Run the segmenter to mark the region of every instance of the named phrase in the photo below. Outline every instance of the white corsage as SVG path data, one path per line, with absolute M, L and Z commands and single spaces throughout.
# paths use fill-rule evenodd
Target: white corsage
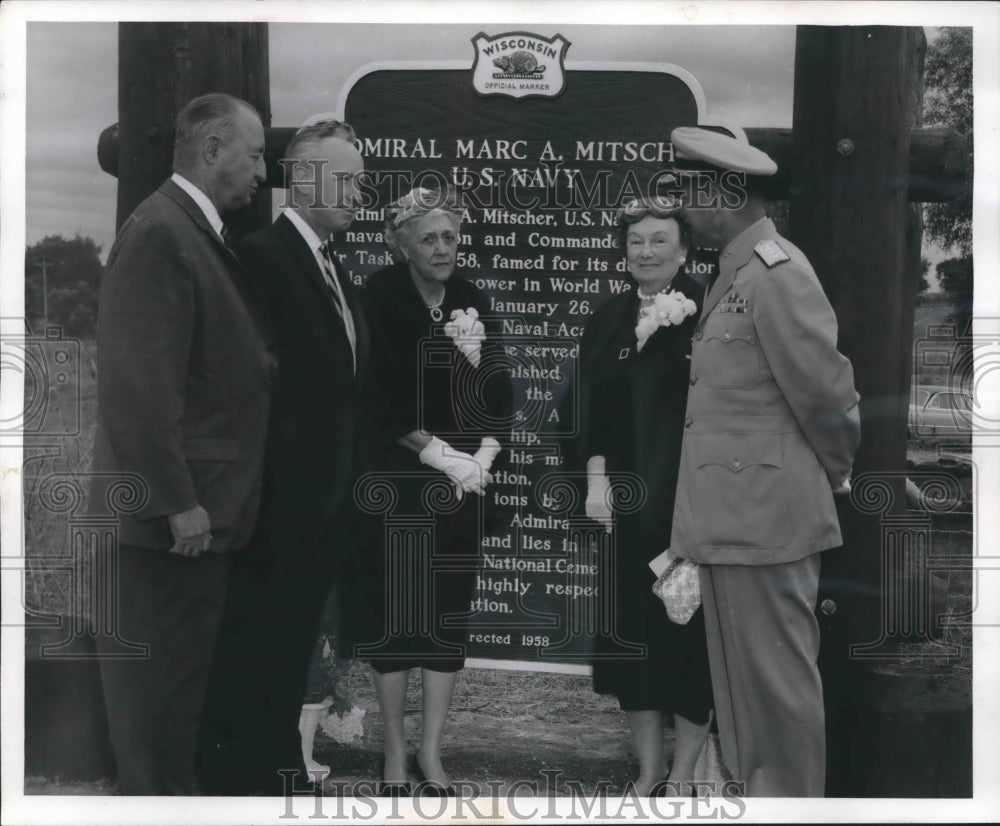
M 477 309 L 470 307 L 465 310 L 454 310 L 450 315 L 451 320 L 444 325 L 444 330 L 447 335 L 452 338 L 459 350 L 475 368 L 479 365 L 481 344 L 486 338 L 484 326 L 479 319 Z
M 681 292 L 675 290 L 665 294 L 657 294 L 652 305 L 641 309 L 635 332 L 637 339 L 637 349 L 641 351 L 646 341 L 661 326 L 679 325 L 688 317 L 694 314 L 698 308 L 695 302 L 689 299 Z

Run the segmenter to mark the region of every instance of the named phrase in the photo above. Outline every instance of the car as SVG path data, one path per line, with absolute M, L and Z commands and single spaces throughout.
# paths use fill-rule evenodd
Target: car
M 922 438 L 947 437 L 971 438 L 974 401 L 972 393 L 960 387 L 924 385 L 916 385 L 912 388 L 908 416 L 908 436 Z

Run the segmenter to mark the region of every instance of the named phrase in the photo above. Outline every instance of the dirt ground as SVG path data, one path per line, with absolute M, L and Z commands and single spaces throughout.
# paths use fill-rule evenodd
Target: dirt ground
M 632 757 L 626 720 L 615 699 L 593 694 L 589 677 L 568 675 L 477 669 L 467 669 L 458 677 L 441 760 L 453 778 L 482 784 L 499 782 L 501 792 L 516 781 L 528 782 L 541 794 L 568 794 L 567 783 L 590 794 L 602 787 L 612 794 L 623 791 L 626 783 L 637 775 L 637 764 Z M 358 704 L 367 709 L 362 740 L 345 747 L 325 737 L 317 740 L 316 759 L 332 767 L 331 779 L 356 780 L 378 776 L 382 728 L 367 666 L 354 666 L 351 687 Z M 405 720 L 408 741 L 415 752 L 420 736 L 420 699 L 418 675 L 411 673 Z M 717 750 L 710 746 L 702 760 L 707 771 L 718 768 L 708 762 Z M 668 756 L 674 736 L 668 726 L 664 734 Z
M 452 779 L 475 783 L 487 794 L 503 794 L 517 784 L 513 792 L 538 795 L 594 793 L 621 794 L 637 773 L 637 764 L 632 757 L 626 720 L 615 699 L 594 694 L 587 676 L 471 668 L 459 673 L 445 737 L 442 760 Z M 382 723 L 375 699 L 370 668 L 355 662 L 350 675 L 350 689 L 356 705 L 366 710 L 362 737 L 348 744 L 337 743 L 320 730 L 316 733 L 314 758 L 333 769 L 325 785 L 332 795 L 336 784 L 378 780 L 381 755 Z M 79 784 L 56 784 L 40 778 L 26 780 L 25 794 L 116 794 L 114 781 Z M 411 752 L 415 752 L 420 736 L 420 697 L 418 676 L 411 672 L 405 721 Z M 705 777 L 719 778 L 718 747 L 713 738 L 700 763 Z M 672 748 L 673 733 L 667 726 L 664 733 L 668 759 Z

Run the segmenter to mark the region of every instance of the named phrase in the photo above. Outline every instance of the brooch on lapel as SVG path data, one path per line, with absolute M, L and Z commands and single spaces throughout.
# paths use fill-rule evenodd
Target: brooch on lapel
M 629 347 L 625 347 L 619 352 L 618 360 L 624 360 L 629 357 L 630 349 Z

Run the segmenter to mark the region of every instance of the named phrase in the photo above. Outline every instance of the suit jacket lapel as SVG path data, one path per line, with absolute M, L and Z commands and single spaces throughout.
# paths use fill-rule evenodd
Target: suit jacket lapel
M 283 213 L 275 223 L 275 227 L 281 234 L 286 245 L 289 249 L 296 267 L 305 277 L 308 282 L 318 291 L 320 299 L 339 320 L 339 314 L 336 309 L 333 296 L 313 252 L 309 247 L 302 235 L 290 220 Z
M 283 213 L 273 225 L 281 234 L 286 245 L 291 253 L 293 265 L 320 294 L 323 305 L 327 307 L 345 348 L 349 351 L 350 347 L 345 324 L 335 304 L 336 299 L 332 294 L 313 252 L 294 224 Z M 351 313 L 355 328 L 356 346 L 355 359 L 356 373 L 362 363 L 362 358 L 367 358 L 367 335 L 362 335 L 362 311 L 353 298 L 352 291 L 345 286 L 347 279 L 338 261 L 334 260 L 334 269 Z
M 754 253 L 754 248 L 758 241 L 772 236 L 775 232 L 773 221 L 765 218 L 748 228 L 721 252 L 719 264 L 719 276 L 706 297 L 697 327 L 700 328 L 711 311 L 731 289 L 737 272 L 750 260 Z
M 738 266 L 733 266 L 733 262 L 726 262 L 725 266 L 720 258 L 719 267 L 719 274 L 710 290 L 706 294 L 697 326 L 700 327 L 712 310 L 731 288 L 734 281 Z
M 238 289 L 246 295 L 252 311 L 256 313 L 266 330 L 272 331 L 271 318 L 266 306 L 266 298 L 259 284 L 251 276 L 230 247 L 226 245 L 211 225 L 201 208 L 181 187 L 169 178 L 159 187 L 159 192 L 174 202 L 186 213 L 198 230 L 205 234 L 221 255 L 231 276 Z
M 367 363 L 368 351 L 368 334 L 365 316 L 357 292 L 338 258 L 334 263 L 336 275 L 347 303 L 347 307 L 351 315 L 355 330 L 356 362 L 359 371 L 363 363 Z
M 193 199 L 179 186 L 172 179 L 167 179 L 160 188 L 162 194 L 174 201 L 184 210 L 196 226 L 208 236 L 219 251 L 226 256 L 228 260 L 239 262 L 232 250 L 225 243 L 209 222 L 203 211 Z M 241 264 L 239 269 L 243 269 Z
M 347 303 L 347 306 L 354 317 L 361 311 L 354 294 L 354 289 L 342 265 L 339 260 L 335 258 L 334 263 L 335 276 Z

